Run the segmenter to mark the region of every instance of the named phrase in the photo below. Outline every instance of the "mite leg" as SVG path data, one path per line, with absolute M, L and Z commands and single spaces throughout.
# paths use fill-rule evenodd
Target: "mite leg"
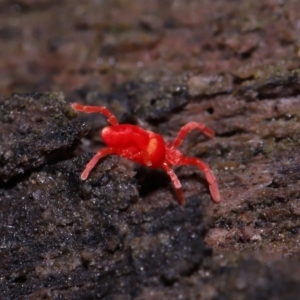
M 185 204 L 185 200 L 184 198 L 181 184 L 178 178 L 174 172 L 168 165 L 168 164 L 164 162 L 161 167 L 165 170 L 170 177 L 172 181 L 175 188 L 176 193 L 178 198 L 178 200 L 181 205 Z
M 217 184 L 216 179 L 209 167 L 209 166 L 199 159 L 191 157 L 183 157 L 179 165 L 193 165 L 197 166 L 200 170 L 204 172 L 207 181 L 209 185 L 209 188 L 211 196 L 214 202 L 219 203 L 220 201 L 220 196 Z
M 89 162 L 86 166 L 84 170 L 81 175 L 81 180 L 86 180 L 89 175 L 90 172 L 95 166 L 99 160 L 100 159 L 110 154 L 114 153 L 113 149 L 111 148 L 104 148 L 96 153 L 96 154 Z
M 185 137 L 191 130 L 196 129 L 200 130 L 203 134 L 209 137 L 213 137 L 214 135 L 214 131 L 206 126 L 206 125 L 192 121 L 190 122 L 189 122 L 181 128 L 176 137 L 172 145 L 172 147 L 177 148 L 183 141 L 183 140 Z
M 84 106 L 80 104 L 76 103 L 74 103 L 73 102 L 72 107 L 74 110 L 83 112 L 88 113 L 96 113 L 94 112 L 100 113 L 106 117 L 107 117 L 108 121 L 111 125 L 117 125 L 118 123 L 117 119 L 116 118 L 106 107 L 94 106 Z

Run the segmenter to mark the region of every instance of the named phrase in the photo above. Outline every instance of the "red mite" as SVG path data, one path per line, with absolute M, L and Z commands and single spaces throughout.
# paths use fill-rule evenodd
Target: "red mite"
M 140 164 L 153 168 L 161 168 L 167 172 L 173 182 L 178 198 L 180 204 L 184 204 L 185 202 L 180 181 L 170 166 L 192 165 L 196 166 L 204 172 L 208 183 L 211 196 L 214 202 L 220 202 L 220 196 L 215 177 L 209 167 L 202 160 L 192 157 L 185 157 L 177 148 L 182 142 L 185 136 L 193 129 L 197 129 L 207 136 L 214 137 L 214 132 L 203 124 L 195 122 L 190 122 L 181 128 L 177 136 L 173 142 L 165 142 L 162 136 L 156 133 L 145 130 L 138 126 L 127 124 L 119 124 L 116 118 L 106 107 L 90 106 L 84 106 L 77 103 L 73 103 L 72 108 L 77 111 L 88 113 L 100 113 L 106 117 L 111 126 L 105 127 L 102 131 L 102 138 L 107 147 L 97 152 L 97 153 L 86 166 L 81 176 L 81 180 L 86 180 L 90 172 L 101 158 L 111 154 L 115 154 Z

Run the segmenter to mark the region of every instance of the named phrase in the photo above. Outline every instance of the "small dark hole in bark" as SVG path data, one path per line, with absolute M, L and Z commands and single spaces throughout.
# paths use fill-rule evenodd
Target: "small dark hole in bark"
M 214 109 L 215 108 L 211 107 L 206 110 L 208 114 L 212 115 L 214 113 Z

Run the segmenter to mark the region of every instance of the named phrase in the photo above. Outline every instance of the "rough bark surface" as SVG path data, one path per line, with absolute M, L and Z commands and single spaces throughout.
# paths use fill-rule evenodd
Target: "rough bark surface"
M 257 1 L 128 1 L 74 1 L 0 0 L 0 299 L 215 299 L 298 299 L 300 292 L 300 236 L 300 119 L 300 1 Z M 178 204 L 168 177 L 161 170 L 150 170 L 113 156 L 102 159 L 86 181 L 80 181 L 80 173 L 95 151 L 103 146 L 98 131 L 108 123 L 101 115 L 77 115 L 70 107 L 70 101 L 93 105 L 105 105 L 123 122 L 135 124 L 162 134 L 166 140 L 172 140 L 181 126 L 191 120 L 204 123 L 216 131 L 216 138 L 207 139 L 197 132 L 191 132 L 180 148 L 187 155 L 201 158 L 210 165 L 217 179 L 222 199 L 218 205 L 211 202 L 206 182 L 201 172 L 193 167 L 183 167 L 175 171 L 183 186 L 187 204 L 183 207 Z

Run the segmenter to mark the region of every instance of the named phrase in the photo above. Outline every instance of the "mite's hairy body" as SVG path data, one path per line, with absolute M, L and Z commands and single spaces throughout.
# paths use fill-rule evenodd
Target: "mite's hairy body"
M 165 155 L 165 143 L 162 137 L 157 134 L 143 129 L 139 127 L 134 125 L 124 124 L 106 127 L 102 131 L 102 138 L 104 142 L 107 146 L 115 149 L 115 153 L 126 158 L 132 154 L 131 160 L 141 164 L 145 164 L 150 167 L 156 168 L 160 166 L 164 159 Z

